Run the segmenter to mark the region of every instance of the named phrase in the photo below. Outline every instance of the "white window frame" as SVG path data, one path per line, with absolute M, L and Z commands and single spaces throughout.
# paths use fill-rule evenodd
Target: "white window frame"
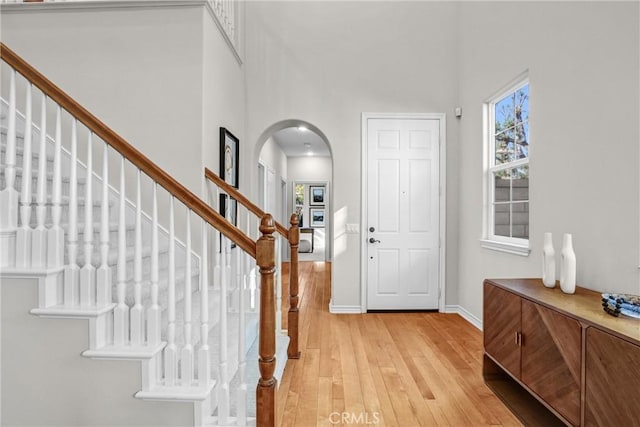
M 506 96 L 530 84 L 528 72 L 524 72 L 499 91 L 485 101 L 483 108 L 483 140 L 484 144 L 483 169 L 483 192 L 484 196 L 483 219 L 483 236 L 480 240 L 481 246 L 488 249 L 524 256 L 528 256 L 530 252 L 530 239 L 501 236 L 494 234 L 494 208 L 495 190 L 493 182 L 494 173 L 501 170 L 510 169 L 529 165 L 530 155 L 530 148 L 528 157 L 499 165 L 495 165 L 495 105 Z

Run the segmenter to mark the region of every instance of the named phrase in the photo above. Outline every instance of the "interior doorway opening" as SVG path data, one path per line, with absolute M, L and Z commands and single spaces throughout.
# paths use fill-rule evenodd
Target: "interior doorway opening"
M 290 217 L 295 212 L 298 216 L 300 231 L 299 261 L 322 261 L 331 262 L 333 257 L 332 202 L 333 161 L 329 142 L 322 132 L 310 123 L 298 120 L 287 120 L 275 124 L 265 131 L 256 146 L 257 167 L 258 175 L 257 179 L 259 200 L 262 208 L 285 226 L 289 227 Z M 289 261 L 289 248 L 282 245 L 281 260 Z

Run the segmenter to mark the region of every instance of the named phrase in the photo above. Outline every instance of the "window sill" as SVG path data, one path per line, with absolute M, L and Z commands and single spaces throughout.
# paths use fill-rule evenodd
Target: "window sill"
M 531 253 L 529 246 L 519 245 L 511 243 L 501 242 L 493 240 L 484 239 L 480 239 L 481 246 L 484 248 L 497 251 L 526 257 Z

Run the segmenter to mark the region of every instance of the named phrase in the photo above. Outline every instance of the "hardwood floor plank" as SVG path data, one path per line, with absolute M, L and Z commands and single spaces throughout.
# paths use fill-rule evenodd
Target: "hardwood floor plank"
M 328 313 L 331 285 L 330 264 L 318 262 L 301 262 L 299 267 L 300 347 L 301 359 L 288 361 L 278 392 L 278 425 L 283 426 L 396 426 L 400 427 L 423 426 L 520 426 L 519 421 L 487 387 L 482 378 L 482 333 L 458 315 L 437 313 L 378 313 L 339 315 Z M 283 267 L 283 294 L 288 296 L 288 278 Z M 288 310 L 288 298 L 283 298 L 283 318 Z

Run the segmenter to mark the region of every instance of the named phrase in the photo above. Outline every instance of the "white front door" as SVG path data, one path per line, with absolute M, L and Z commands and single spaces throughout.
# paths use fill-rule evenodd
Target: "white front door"
M 439 199 L 439 167 L 440 119 L 381 119 L 369 118 L 367 124 L 367 222 L 363 235 L 367 240 L 367 308 L 391 310 L 416 309 L 437 309 L 439 297 Z

